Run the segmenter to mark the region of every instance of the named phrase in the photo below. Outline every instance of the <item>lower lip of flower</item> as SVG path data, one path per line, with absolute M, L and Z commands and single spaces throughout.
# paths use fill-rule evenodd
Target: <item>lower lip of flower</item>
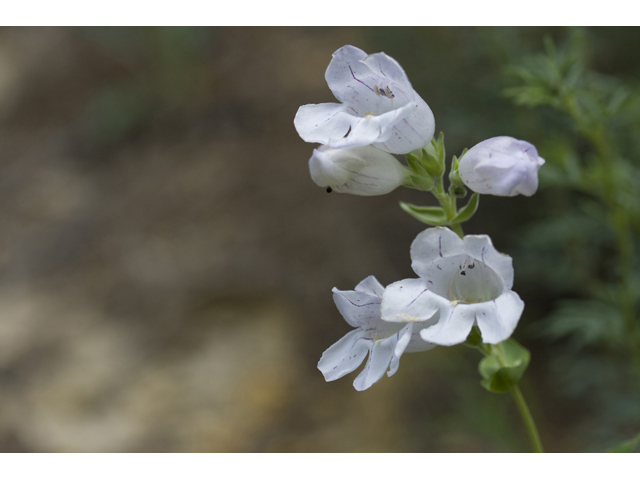
M 370 112 L 366 112 L 368 113 L 365 113 L 364 117 L 365 119 L 369 119 L 374 117 L 376 116 L 372 113 Z

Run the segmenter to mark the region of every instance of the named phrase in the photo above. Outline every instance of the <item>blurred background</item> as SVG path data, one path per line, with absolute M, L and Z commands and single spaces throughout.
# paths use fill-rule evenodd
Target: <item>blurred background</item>
M 567 121 L 551 107 L 532 109 L 517 105 L 503 92 L 516 83 L 505 68 L 543 50 L 543 38 L 562 44 L 573 34 L 564 28 L 7 28 L 0 30 L 0 452 L 126 451 L 265 452 L 460 452 L 529 451 L 527 437 L 511 397 L 487 393 L 479 384 L 478 353 L 461 346 L 404 356 L 398 373 L 359 393 L 350 385 L 357 373 L 327 384 L 316 367 L 322 352 L 350 330 L 332 303 L 331 287 L 349 290 L 369 274 L 386 284 L 412 276 L 408 246 L 425 227 L 399 209 L 398 201 L 433 205 L 431 195 L 405 189 L 370 198 L 327 193 L 310 180 L 307 163 L 314 146 L 301 141 L 292 124 L 299 105 L 335 101 L 323 77 L 334 50 L 351 43 L 370 53 L 383 51 L 398 60 L 435 115 L 437 131 L 444 131 L 449 156 L 492 136 L 509 135 L 533 142 L 550 166 L 568 150 L 589 156 L 590 147 L 576 138 Z M 522 385 L 548 451 L 600 451 L 640 432 L 640 397 L 628 369 L 628 355 L 606 332 L 618 331 L 614 315 L 594 299 L 593 284 L 615 277 L 613 240 L 581 204 L 581 197 L 545 173 L 539 193 L 530 198 L 482 197 L 478 214 L 465 227 L 466 233 L 490 234 L 498 250 L 514 256 L 515 289 L 527 304 L 514 338 L 532 351 L 532 361 Z M 637 28 L 599 28 L 580 31 L 588 68 L 637 92 L 640 69 Z M 637 163 L 638 124 L 627 114 L 628 156 Z

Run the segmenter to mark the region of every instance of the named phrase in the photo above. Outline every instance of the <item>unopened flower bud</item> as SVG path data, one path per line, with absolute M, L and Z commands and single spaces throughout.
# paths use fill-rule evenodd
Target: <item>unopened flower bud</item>
M 389 193 L 405 182 L 410 172 L 392 155 L 372 146 L 338 149 L 333 149 L 324 145 L 314 150 L 313 154 L 309 161 L 309 167 L 312 179 L 316 184 L 330 191 L 366 196 L 379 195 Z
M 546 162 L 538 154 L 536 148 L 530 143 L 510 137 L 502 136 L 485 140 L 471 148 L 459 161 L 459 174 L 464 184 L 472 190 L 481 194 L 489 194 L 499 196 L 515 196 L 519 194 L 530 196 L 534 194 L 538 187 L 538 170 Z

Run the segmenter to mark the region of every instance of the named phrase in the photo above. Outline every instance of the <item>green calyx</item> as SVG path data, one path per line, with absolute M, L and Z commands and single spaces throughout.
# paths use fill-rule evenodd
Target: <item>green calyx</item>
M 441 132 L 438 138 L 433 140 L 425 147 L 406 154 L 409 171 L 405 186 L 423 191 L 429 191 L 434 195 L 441 206 L 421 206 L 400 202 L 401 208 L 415 218 L 423 223 L 433 226 L 448 226 L 462 236 L 462 231 L 460 224 L 470 219 L 477 210 L 480 195 L 473 193 L 465 206 L 458 211 L 457 206 L 457 199 L 466 197 L 467 192 L 458 172 L 459 158 L 454 155 L 449 175 L 449 188 L 446 192 L 443 181 L 445 170 L 446 149 L 444 143 L 444 134 Z M 468 149 L 465 149 L 461 156 L 465 154 Z
M 487 390 L 494 393 L 506 393 L 512 388 L 516 386 L 529 365 L 530 359 L 530 352 L 519 344 L 516 340 L 510 338 L 496 345 L 482 345 L 480 348 L 486 356 L 480 361 L 478 369 L 482 378 L 481 385 Z
M 444 133 L 441 132 L 437 140 L 432 139 L 430 144 L 429 144 L 423 148 L 423 153 L 422 162 L 425 169 L 432 177 L 438 178 L 442 176 L 445 170 L 445 164 L 446 152 L 444 144 Z

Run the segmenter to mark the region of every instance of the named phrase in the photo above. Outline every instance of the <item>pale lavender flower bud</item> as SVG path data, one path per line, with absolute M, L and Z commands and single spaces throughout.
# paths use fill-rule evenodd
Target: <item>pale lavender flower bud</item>
M 312 179 L 316 184 L 331 191 L 365 196 L 380 195 L 388 193 L 403 184 L 409 173 L 408 169 L 401 164 L 395 157 L 383 151 L 371 146 L 353 148 L 333 149 L 323 145 L 314 151 L 309 161 L 309 167 Z
M 538 187 L 538 170 L 545 162 L 544 158 L 539 157 L 536 148 L 528 142 L 505 136 L 501 136 L 488 139 L 479 143 L 472 148 L 460 159 L 458 171 L 463 183 L 474 192 L 499 196 L 515 196 L 519 194 L 530 196 L 534 194 Z

